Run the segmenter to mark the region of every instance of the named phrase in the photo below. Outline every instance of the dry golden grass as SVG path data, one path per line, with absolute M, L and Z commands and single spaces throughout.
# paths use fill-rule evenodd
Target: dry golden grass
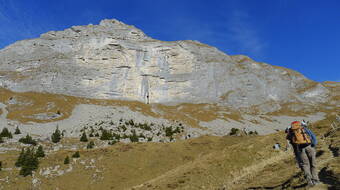
M 47 178 L 36 174 L 41 183 L 40 188 L 45 190 L 54 189 L 99 189 L 218 189 L 225 186 L 229 189 L 246 189 L 252 187 L 279 187 L 288 181 L 292 186 L 304 184 L 299 177 L 292 179 L 294 175 L 298 174 L 299 170 L 296 166 L 292 152 L 274 151 L 272 147 L 274 143 L 280 143 L 284 149 L 286 140 L 283 131 L 273 134 L 264 136 L 222 137 L 203 136 L 199 138 L 171 143 L 133 143 L 127 144 L 119 143 L 110 147 L 87 150 L 80 150 L 81 158 L 75 162 L 72 161 L 73 170 L 61 176 Z M 340 133 L 331 138 L 320 138 L 330 130 L 329 124 L 334 118 L 334 114 L 329 114 L 325 120 L 313 124 L 311 129 L 318 134 L 320 141 L 318 150 L 324 151 L 318 159 L 319 169 L 325 167 L 339 175 L 340 167 L 336 159 L 328 149 L 329 144 L 338 143 Z M 1 183 L 3 189 L 31 189 L 32 177 L 18 177 L 18 170 L 0 172 L 0 180 L 9 175 L 9 183 Z M 67 150 L 62 150 L 50 154 L 42 159 L 38 171 L 43 168 L 60 165 L 62 170 L 69 167 L 62 164 L 66 154 L 70 156 L 75 151 Z M 12 167 L 19 152 L 11 151 L 6 154 L 1 154 L 1 159 L 4 164 L 4 168 Z M 79 139 L 64 139 L 63 144 L 69 145 L 79 143 Z M 89 163 L 91 159 L 95 160 L 95 168 L 85 168 Z M 45 147 L 51 146 L 45 143 Z
M 170 120 L 176 120 L 194 127 L 199 127 L 199 121 L 211 121 L 220 117 L 227 119 L 242 120 L 241 114 L 238 111 L 222 108 L 214 104 L 181 104 L 174 106 L 167 106 L 159 104 L 145 104 L 140 102 L 134 101 L 108 100 L 83 98 L 57 94 L 30 92 L 14 92 L 0 87 L 0 102 L 6 104 L 8 112 L 8 119 L 19 121 L 23 123 L 32 122 L 42 123 L 60 120 L 70 117 L 74 108 L 80 104 L 90 104 L 108 106 L 125 106 L 132 110 L 157 118 L 161 117 Z M 43 113 L 54 114 L 58 112 L 61 112 L 61 117 L 45 120 L 34 118 L 34 115 Z M 218 111 L 227 111 L 229 114 L 218 115 Z M 10 99 L 16 100 L 18 104 L 9 104 Z

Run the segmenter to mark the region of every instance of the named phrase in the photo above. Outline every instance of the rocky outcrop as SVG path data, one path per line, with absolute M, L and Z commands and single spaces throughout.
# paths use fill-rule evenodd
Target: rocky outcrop
M 147 36 L 140 30 L 116 20 L 102 20 L 99 25 L 75 26 L 63 31 L 52 31 L 41 35 L 40 38 L 20 41 L 0 50 L 0 86 L 15 91 L 34 91 L 55 93 L 94 98 L 139 100 L 148 103 L 170 103 L 189 102 L 193 103 L 210 102 L 216 102 L 220 104 L 238 108 L 262 104 L 266 102 L 325 102 L 329 96 L 329 91 L 321 84 L 310 81 L 300 74 L 291 70 L 262 63 L 258 63 L 245 56 L 230 56 L 213 47 L 194 41 L 183 41 L 165 42 L 156 40 Z

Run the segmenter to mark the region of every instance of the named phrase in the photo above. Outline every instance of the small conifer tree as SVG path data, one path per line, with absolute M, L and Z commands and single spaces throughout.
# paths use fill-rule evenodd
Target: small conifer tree
M 35 155 L 37 156 L 35 157 L 45 157 L 45 155 L 42 145 L 40 145 L 37 150 Z
M 0 134 L 1 137 L 13 138 L 12 134 L 6 127 L 4 128 L 3 128 L 2 132 Z
M 90 141 L 87 145 L 87 149 L 90 149 L 94 148 L 95 145 L 93 141 Z
M 102 132 L 102 136 L 101 134 L 100 140 L 112 140 L 113 139 L 112 132 L 111 134 L 108 130 L 104 130 L 103 128 Z
M 14 134 L 21 134 L 21 132 L 19 128 L 18 129 L 18 125 L 15 130 Z
M 64 160 L 64 164 L 69 164 L 70 162 L 69 156 L 66 156 Z
M 135 131 L 136 130 L 132 130 L 132 135 L 129 136 L 130 141 L 133 142 L 138 142 L 139 140 L 139 139 Z
M 51 139 L 53 143 L 57 143 L 60 142 L 61 138 L 61 133 L 57 125 L 55 132 L 52 134 Z
M 24 177 L 28 175 L 32 175 L 32 171 L 37 169 L 39 164 L 38 159 L 35 155 L 34 150 L 34 149 L 27 148 L 27 149 L 24 153 L 23 160 L 21 164 L 21 169 L 19 173 L 20 175 L 24 176 Z
M 88 142 L 87 136 L 85 132 L 86 131 L 84 131 L 80 139 L 81 142 Z
M 80 155 L 79 151 L 77 151 L 71 156 L 74 158 L 79 158 L 80 156 Z
M 30 144 L 34 146 L 38 144 L 37 143 L 28 133 L 26 136 L 27 137 L 23 137 L 19 139 L 19 142 L 26 144 Z
M 15 166 L 18 167 L 20 167 L 22 165 L 24 158 L 25 151 L 24 148 L 22 148 L 21 153 L 20 153 L 18 158 L 16 162 L 15 161 Z

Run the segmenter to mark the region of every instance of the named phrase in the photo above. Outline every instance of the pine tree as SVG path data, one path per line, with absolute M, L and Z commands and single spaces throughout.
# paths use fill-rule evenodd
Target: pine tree
M 45 155 L 42 145 L 40 145 L 37 150 L 35 156 L 38 157 L 45 157 Z
M 101 134 L 100 140 L 112 140 L 113 138 L 112 134 L 107 130 L 104 130 L 103 128 L 102 132 L 102 136 Z
M 20 137 L 19 142 L 26 144 L 30 144 L 35 146 L 36 144 L 37 146 L 37 142 L 33 139 L 32 138 L 28 133 L 26 136 L 26 137 L 21 138 Z
M 60 142 L 61 138 L 61 133 L 59 129 L 58 130 L 58 126 L 57 125 L 55 132 L 52 134 L 51 139 L 53 143 L 57 143 Z
M 80 155 L 79 151 L 77 151 L 71 156 L 74 158 L 79 158 L 80 156 Z
M 13 138 L 12 134 L 6 127 L 4 128 L 3 128 L 2 132 L 0 134 L 1 137 Z
M 21 132 L 18 127 L 18 125 L 15 130 L 14 134 L 21 134 Z
M 93 141 L 90 141 L 87 145 L 87 149 L 92 149 L 95 145 Z
M 35 155 L 34 149 L 27 148 L 27 149 L 24 153 L 23 160 L 21 165 L 21 169 L 19 173 L 19 174 L 23 176 L 32 175 L 32 171 L 37 169 L 39 164 L 38 159 Z
M 18 167 L 22 166 L 24 160 L 25 152 L 24 148 L 22 148 L 22 150 L 15 164 L 16 167 Z
M 84 131 L 80 139 L 81 142 L 88 142 L 87 136 L 85 132 L 86 131 Z
M 69 156 L 66 156 L 65 160 L 64 158 L 64 164 L 69 164 L 70 162 Z

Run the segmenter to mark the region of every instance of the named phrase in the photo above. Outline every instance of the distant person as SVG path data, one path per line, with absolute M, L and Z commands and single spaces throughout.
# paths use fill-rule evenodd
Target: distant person
M 291 127 L 287 130 L 287 139 L 292 145 L 294 149 L 294 152 L 300 168 L 301 168 L 305 175 L 306 181 L 307 179 L 308 186 L 313 186 L 320 183 L 316 166 L 316 154 L 315 147 L 317 143 L 316 137 L 313 132 L 306 127 L 302 126 L 301 122 L 297 121 L 295 121 L 291 123 Z

